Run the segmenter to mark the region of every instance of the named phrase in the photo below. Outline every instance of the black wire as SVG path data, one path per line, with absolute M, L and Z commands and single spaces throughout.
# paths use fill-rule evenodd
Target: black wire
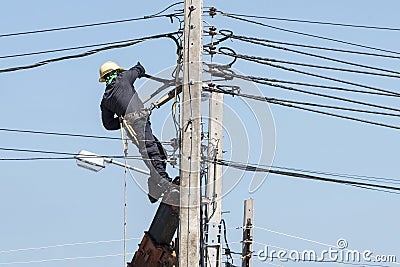
M 328 105 L 315 103 L 290 100 L 282 99 L 270 98 L 266 98 L 272 102 L 274 101 L 286 103 L 302 105 L 309 106 L 325 108 L 330 109 L 334 109 L 348 111 L 363 113 L 387 116 L 400 117 L 400 114 L 389 113 L 366 110 L 350 108 L 345 107 Z
M 65 136 L 72 137 L 91 138 L 98 139 L 118 140 L 119 140 L 120 142 L 121 138 L 113 137 L 101 136 L 93 135 L 73 134 L 69 133 L 51 132 L 40 131 L 26 130 L 14 129 L 4 128 L 0 128 L 0 131 L 10 132 L 34 134 L 45 135 Z
M 369 92 L 360 90 L 352 89 L 347 88 L 330 86 L 314 84 L 291 81 L 280 80 L 274 79 L 270 79 L 262 77 L 256 77 L 250 76 L 248 77 L 252 77 L 255 79 L 263 80 L 268 82 L 275 83 L 281 83 L 299 85 L 303 86 L 320 88 L 325 89 L 329 89 L 339 91 L 350 92 L 354 93 L 367 94 L 373 95 L 384 96 L 396 97 L 395 95 L 387 93 L 373 92 Z
M 177 34 L 177 32 L 173 32 L 175 33 L 170 33 L 151 36 L 146 37 L 142 38 L 129 42 L 126 43 L 107 46 L 101 48 L 88 51 L 80 54 L 64 56 L 62 57 L 50 59 L 29 65 L 9 68 L 5 69 L 0 69 L 0 73 L 17 71 L 21 70 L 34 68 L 42 66 L 47 64 L 65 60 L 84 57 L 95 54 L 102 51 L 113 49 L 126 47 L 134 45 L 144 41 L 147 40 L 162 38 L 171 38 L 172 34 Z
M 79 25 L 63 27 L 38 30 L 22 32 L 13 33 L 5 34 L 1 34 L 0 37 L 6 37 L 22 35 L 32 34 L 57 31 L 74 29 L 105 25 L 121 23 L 128 22 L 143 20 L 145 20 L 153 18 L 168 17 L 172 17 L 180 14 L 176 13 L 161 15 L 160 14 L 164 12 L 170 8 L 174 6 L 182 3 L 183 2 L 178 2 L 171 5 L 159 12 L 152 15 L 136 18 L 127 19 L 111 21 L 96 23 L 94 23 Z
M 111 42 L 96 44 L 87 45 L 74 47 L 64 48 L 51 50 L 47 50 L 43 51 L 33 52 L 18 54 L 8 55 L 4 56 L 0 56 L 0 59 L 9 58 L 13 58 L 18 57 L 35 55 L 52 53 L 59 52 L 75 50 L 86 48 L 96 47 L 101 46 L 107 45 L 120 44 L 130 42 L 138 41 L 138 39 L 130 39 L 132 40 L 128 40 Z
M 116 140 L 121 141 L 130 140 L 129 138 L 125 139 L 121 139 L 120 137 L 114 137 L 100 136 L 92 135 L 74 134 L 68 133 L 50 132 L 38 131 L 26 130 L 12 129 L 4 128 L 0 128 L 0 131 L 10 132 L 23 133 L 33 134 L 44 135 L 63 136 L 71 137 L 90 138 L 96 139 L 111 140 Z M 162 144 L 171 144 L 171 142 L 169 141 L 161 141 Z
M 280 88 L 286 90 L 293 91 L 297 92 L 311 95 L 321 97 L 337 100 L 354 104 L 360 105 L 377 108 L 381 109 L 395 111 L 400 113 L 400 109 L 375 104 L 356 100 L 353 100 L 349 98 L 346 98 L 329 95 L 319 93 L 311 92 L 304 90 L 291 87 L 264 82 L 255 80 L 248 80 L 273 87 Z M 394 117 L 400 115 L 399 113 L 398 115 L 392 113 Z M 383 115 L 383 112 L 379 114 Z
M 397 74 L 396 76 L 392 75 L 377 73 L 371 72 L 367 72 L 355 70 L 328 67 L 324 66 L 320 66 L 305 64 L 293 62 L 284 62 L 282 63 L 291 64 L 302 65 L 310 67 L 324 68 L 327 69 L 344 71 L 360 73 L 361 74 L 365 74 L 390 77 L 400 78 L 400 72 L 390 70 L 361 64 L 340 60 L 333 58 L 305 52 L 284 47 L 272 45 L 262 42 L 256 41 L 246 37 L 242 38 L 242 36 L 233 36 L 232 38 L 245 42 L 265 46 L 271 48 L 292 52 L 308 56 L 315 57 L 327 60 L 345 64 L 364 68 L 369 69 L 381 71 L 390 73 Z M 279 60 L 269 59 L 267 61 L 280 62 Z
M 366 187 L 381 189 L 395 191 L 400 191 L 400 188 L 398 187 L 389 186 L 385 185 L 368 183 L 336 179 L 318 176 L 300 173 L 284 171 L 267 168 L 263 168 L 258 166 L 254 166 L 249 164 L 235 163 L 220 159 L 217 162 L 217 164 L 224 166 L 230 167 L 246 171 L 255 172 L 262 172 L 291 177 L 295 178 L 304 179 L 314 180 L 327 182 L 351 185 Z
M 62 155 L 73 156 L 77 156 L 77 153 L 65 152 L 54 151 L 40 150 L 25 149 L 11 148 L 0 147 L 0 150 L 3 151 L 17 152 L 36 153 L 43 154 Z M 112 155 L 81 155 L 82 157 L 87 158 L 124 158 L 124 156 Z M 127 159 L 142 159 L 141 156 L 128 156 Z M 144 159 L 147 160 L 152 160 L 150 159 Z
M 77 159 L 74 157 L 31 157 L 27 158 L 0 158 L 0 161 L 33 161 L 50 160 L 72 160 Z
M 371 121 L 366 120 L 347 116 L 342 115 L 333 113 L 326 112 L 318 110 L 302 107 L 282 102 L 275 100 L 269 99 L 265 97 L 250 95 L 243 94 L 239 93 L 230 92 L 223 90 L 209 89 L 205 89 L 203 90 L 209 91 L 213 91 L 232 95 L 237 96 L 243 97 L 255 100 L 260 101 L 268 102 L 269 103 L 283 106 L 293 108 L 307 111 L 325 115 L 339 118 L 344 119 L 355 121 L 367 124 L 389 128 L 393 129 L 400 130 L 400 127 L 398 126 Z
M 219 51 L 221 52 L 217 52 L 217 53 L 225 55 L 236 58 L 239 58 L 244 60 L 253 62 L 284 70 L 314 77 L 346 84 L 355 86 L 372 90 L 387 93 L 398 96 L 400 96 L 400 93 L 394 92 L 387 90 L 357 83 L 342 80 L 330 77 L 312 73 L 299 70 L 293 68 L 289 68 L 284 66 L 279 65 L 270 63 L 263 60 L 263 58 L 255 57 L 244 55 L 238 54 L 234 54 L 223 52 Z
M 254 81 L 255 80 L 264 81 L 272 83 L 278 83 L 291 84 L 304 86 L 308 87 L 312 87 L 340 91 L 356 93 L 383 96 L 398 97 L 390 93 L 370 92 L 361 90 L 339 87 L 323 85 L 308 83 L 293 81 L 282 80 L 265 78 L 266 77 L 262 77 L 248 76 L 250 75 L 243 76 L 236 74 L 229 73 L 229 75 L 231 75 L 234 77 L 241 79 Z M 204 70 L 208 72 L 214 73 L 215 72 L 211 69 L 214 67 L 218 67 L 219 68 L 224 66 L 222 65 L 216 65 L 210 66 L 210 64 L 204 64 L 209 66 L 209 70 Z
M 393 72 L 397 74 L 397 75 L 386 74 L 380 73 L 370 72 L 351 69 L 346 69 L 333 67 L 304 63 L 288 61 L 280 60 L 271 58 L 267 58 L 255 57 L 253 58 L 258 58 L 258 60 L 262 61 L 287 64 L 292 65 L 322 69 L 328 70 L 332 70 L 346 72 L 361 74 L 377 76 L 395 78 L 400 78 L 400 73 L 398 72 Z M 379 69 L 382 70 L 384 69 Z
M 327 22 L 315 21 L 306 20 L 294 19 L 283 18 L 271 17 L 252 15 L 240 14 L 229 13 L 225 13 L 223 14 L 240 17 L 254 18 L 270 20 L 286 21 L 291 22 L 307 23 L 314 24 L 326 25 L 335 26 L 351 27 L 356 28 L 372 29 L 377 30 L 385 30 L 396 31 L 400 31 L 400 28 L 384 27 L 375 26 L 361 25 L 350 24 L 340 23 Z
M 355 180 L 379 181 L 383 181 L 387 183 L 395 184 L 399 184 L 400 180 L 380 177 L 366 176 L 357 175 L 341 174 L 326 172 L 312 171 L 308 170 L 291 168 L 275 166 L 270 166 L 259 164 L 254 168 L 254 164 L 248 164 L 249 168 L 245 170 L 253 171 L 257 171 L 266 172 L 271 171 L 271 174 L 275 172 L 270 168 L 276 169 L 280 169 L 289 170 L 306 173 L 319 174 L 337 177 L 347 178 Z M 40 157 L 18 158 L 1 158 L 0 160 L 5 161 L 14 161 L 43 160 L 49 160 L 56 159 L 54 160 L 65 159 L 76 159 L 77 154 L 69 152 L 50 151 L 42 150 L 23 149 L 13 148 L 8 148 L 0 147 L 0 150 L 6 151 L 19 152 L 46 154 L 59 155 L 72 156 L 74 157 Z M 228 166 L 244 166 L 243 163 L 236 162 L 232 161 L 210 159 L 209 162 L 220 165 L 225 164 L 231 164 Z M 125 156 L 93 155 L 86 155 L 83 157 L 92 158 L 122 158 Z M 128 156 L 127 159 L 135 159 L 142 160 L 141 156 Z M 368 187 L 372 184 L 360 184 L 355 185 L 358 186 Z M 382 188 L 385 189 L 390 189 L 388 188 Z
M 221 219 L 221 223 L 222 223 L 224 229 L 223 232 L 225 244 L 226 246 L 228 251 L 225 252 L 229 252 L 224 254 L 227 256 L 227 260 L 228 259 L 230 258 L 232 265 L 233 263 L 233 259 L 230 252 L 231 252 L 229 245 L 229 243 L 227 239 L 227 230 L 226 223 L 224 219 Z
M 182 0 L 181 2 L 177 2 L 170 5 L 159 12 L 150 16 L 151 17 L 153 17 L 159 15 L 164 12 L 171 8 L 180 4 L 184 4 L 184 3 Z
M 373 176 L 358 175 L 350 174 L 334 173 L 330 172 L 316 171 L 301 169 L 296 168 L 292 168 L 277 166 L 270 166 L 259 164 L 259 166 L 268 167 L 272 167 L 276 169 L 281 169 L 293 171 L 297 171 L 314 174 L 325 175 L 344 178 L 348 178 L 356 180 L 360 180 L 380 182 L 383 181 L 387 183 L 394 184 L 400 184 L 400 180 L 398 179 L 388 178 Z
M 400 194 L 400 193 L 387 190 L 382 189 L 378 189 L 365 186 L 351 185 L 349 186 L 351 186 L 363 189 L 375 191 L 387 193 L 394 194 Z
M 392 182 L 395 184 L 400 183 L 399 179 L 388 178 L 373 176 L 360 175 L 329 172 L 317 171 L 303 169 L 295 168 L 284 167 L 280 166 L 270 165 L 257 164 L 258 166 L 266 168 L 271 168 L 287 170 L 307 173 L 325 175 L 337 177 L 354 179 L 365 180 L 370 180 L 375 181 L 382 180 L 389 183 Z M 48 154 L 61 155 L 67 155 L 76 156 L 76 153 L 68 152 L 53 151 L 43 150 L 21 149 L 17 148 L 10 148 L 0 147 L 0 150 L 7 151 L 19 152 L 38 153 Z M 101 155 L 103 156 L 92 156 L 95 157 L 99 157 L 116 158 L 125 157 L 121 156 Z M 213 158 L 208 160 L 213 164 L 217 164 L 216 160 L 213 156 Z M 129 156 L 132 158 L 138 158 L 141 156 Z M 241 163 L 239 162 L 229 161 L 235 163 Z M 89 154 L 87 157 L 91 157 Z
M 329 95 L 313 92 L 308 91 L 292 87 L 285 86 L 264 81 L 269 79 L 250 76 L 243 75 L 239 75 L 232 72 L 229 72 L 231 76 L 236 78 L 253 82 L 273 87 L 280 88 L 286 90 L 293 91 L 306 94 L 327 98 L 333 99 L 337 100 L 365 106 L 377 108 L 394 111 L 400 112 L 400 109 L 398 109 L 386 106 L 385 106 L 354 100 L 347 98 L 340 97 Z M 229 94 L 229 91 L 224 91 L 224 92 Z M 262 100 L 264 100 L 263 97 Z
M 320 36 L 312 34 L 305 33 L 278 27 L 255 21 L 242 18 L 223 13 L 224 12 L 219 11 L 222 15 L 230 18 L 250 23 L 259 25 L 265 27 L 271 28 L 273 29 L 291 33 L 305 36 L 310 37 L 326 40 L 339 43 L 353 46 L 360 47 L 377 51 L 390 53 L 400 55 L 400 52 L 393 51 L 374 47 L 363 45 L 345 41 L 340 40 L 327 37 Z
M 292 43 L 277 41 L 267 39 L 252 37 L 242 36 L 232 35 L 231 38 L 236 39 L 240 39 L 236 37 L 239 37 L 245 39 L 257 41 L 270 43 L 283 45 L 300 47 L 305 48 L 315 49 L 322 50 L 337 52 L 347 53 L 354 54 L 369 56 L 380 57 L 394 59 L 400 59 L 400 56 L 396 56 L 381 54 L 371 53 L 358 51 L 341 49 L 325 47 L 309 45 L 296 43 Z

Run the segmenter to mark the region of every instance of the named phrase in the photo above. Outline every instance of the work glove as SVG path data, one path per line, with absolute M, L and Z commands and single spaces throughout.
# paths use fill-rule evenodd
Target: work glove
M 139 73 L 138 78 L 142 78 L 145 73 L 145 68 L 143 67 L 139 61 L 138 61 L 136 65 L 135 64 L 135 69 L 136 67 Z

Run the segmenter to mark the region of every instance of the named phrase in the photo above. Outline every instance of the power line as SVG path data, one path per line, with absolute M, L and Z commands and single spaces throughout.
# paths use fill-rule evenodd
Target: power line
M 394 193 L 399 194 L 397 191 L 400 191 L 400 187 L 395 187 L 386 185 L 367 183 L 363 182 L 349 181 L 337 179 L 306 174 L 294 172 L 285 171 L 277 170 L 255 166 L 249 164 L 235 163 L 231 161 L 221 160 L 217 160 L 216 164 L 220 164 L 220 165 L 234 168 L 246 171 L 255 172 L 262 172 L 296 178 L 300 179 L 304 179 L 320 181 L 334 183 L 359 186 L 380 189 L 393 191 Z
M 260 77 L 248 76 L 250 79 L 250 77 L 255 80 L 265 81 L 273 83 L 280 83 L 298 85 L 302 86 L 318 88 L 334 90 L 339 91 L 355 93 L 371 95 L 383 96 L 398 97 L 392 93 L 371 92 L 354 89 L 345 88 L 341 87 L 329 86 L 316 84 L 300 82 L 293 81 L 289 81 L 273 79 L 269 79 L 264 77 Z
M 101 244 L 110 243 L 114 243 L 123 241 L 123 239 L 113 239 L 115 240 L 111 240 L 91 241 L 81 242 L 69 243 L 53 245 L 34 247 L 23 248 L 4 250 L 0 251 L 0 254 L 11 253 L 19 252 L 32 251 L 40 250 L 57 248 L 75 246 L 86 245 Z M 126 240 L 140 240 L 140 238 L 130 238 Z
M 97 139 L 116 140 L 121 140 L 121 138 L 120 137 L 116 137 L 100 136 L 94 135 L 74 134 L 70 133 L 52 132 L 40 131 L 26 130 L 14 129 L 4 128 L 0 128 L 0 131 L 8 132 L 23 133 L 45 135 L 63 136 L 72 137 L 91 138 Z
M 381 54 L 371 53 L 358 51 L 341 49 L 325 47 L 310 45 L 295 43 L 284 42 L 280 41 L 276 41 L 268 39 L 252 37 L 242 36 L 233 35 L 228 37 L 235 39 L 251 40 L 256 41 L 282 45 L 299 47 L 304 48 L 308 48 L 313 49 L 330 51 L 335 52 L 347 53 L 361 55 L 367 56 L 380 57 L 394 59 L 400 59 L 400 56 L 396 56 Z
M 326 112 L 318 110 L 303 107 L 294 105 L 270 98 L 252 95 L 250 95 L 239 93 L 230 92 L 225 90 L 217 89 L 207 89 L 207 88 L 204 90 L 212 92 L 217 92 L 238 96 L 255 100 L 283 106 L 302 110 L 316 113 L 320 114 L 339 118 L 349 120 L 355 121 L 367 124 L 389 128 L 393 129 L 400 130 L 400 127 L 388 124 L 381 123 L 373 121 L 366 120 L 338 114 Z
M 282 169 L 286 170 L 303 172 L 308 173 L 315 174 L 332 176 L 336 177 L 347 178 L 358 180 L 362 180 L 379 182 L 383 181 L 387 183 L 398 184 L 400 184 L 400 180 L 398 179 L 388 178 L 373 176 L 362 175 L 350 174 L 339 173 L 322 171 L 318 171 L 308 170 L 296 168 L 292 168 L 277 166 L 270 166 L 262 165 L 262 164 L 259 166 L 268 167 L 272 167 L 278 169 Z
M 0 73 L 17 71 L 39 67 L 47 64 L 65 60 L 84 57 L 92 55 L 102 51 L 113 49 L 126 47 L 134 45 L 142 42 L 147 40 L 163 38 L 170 38 L 176 41 L 173 35 L 179 32 L 171 32 L 173 33 L 162 34 L 145 37 L 141 38 L 125 43 L 112 45 L 92 50 L 79 54 L 64 56 L 56 58 L 50 59 L 36 63 L 24 66 L 15 67 L 4 69 L 0 69 Z
M 253 82 L 265 85 L 282 89 L 311 95 L 321 97 L 347 102 L 354 104 L 360 105 L 393 111 L 400 112 L 400 109 L 395 108 L 381 105 L 354 100 L 347 98 L 318 93 L 296 88 L 277 84 L 270 82 L 271 81 L 275 81 L 266 78 L 260 77 L 249 76 L 236 74 L 233 71 L 228 74 L 232 77 Z M 217 89 L 224 93 L 231 94 L 231 91 L 221 89 Z M 280 81 L 276 82 L 282 82 L 289 83 L 291 82 Z M 264 97 L 260 99 L 256 99 L 264 101 Z M 296 84 L 298 83 L 293 83 Z M 210 89 L 205 89 L 208 90 Z
M 267 98 L 272 102 L 280 102 L 294 104 L 303 105 L 308 106 L 325 108 L 330 109 L 334 109 L 339 110 L 356 112 L 363 113 L 378 115 L 389 116 L 396 117 L 400 117 L 400 114 L 389 113 L 383 112 L 379 112 L 375 111 L 358 109 L 345 107 L 328 105 L 324 104 L 320 104 L 309 102 L 296 101 L 292 100 L 281 99 L 271 98 Z
M 44 154 L 57 155 L 70 156 L 74 156 L 72 157 L 47 157 L 36 158 L 38 159 L 33 158 L 34 160 L 43 159 L 76 159 L 75 157 L 78 153 L 64 152 L 55 151 L 39 150 L 26 149 L 10 148 L 0 147 L 0 151 L 18 152 L 33 153 Z M 84 158 L 122 158 L 125 156 L 111 155 L 106 156 L 104 155 L 86 155 L 81 157 Z M 29 158 L 20 158 L 12 159 L 14 158 L 10 158 L 6 159 L 0 159 L 1 160 L 29 160 Z M 143 159 L 139 156 L 128 156 L 127 159 Z M 147 160 L 151 160 L 149 159 L 144 159 Z
M 90 259 L 98 259 L 112 257 L 123 256 L 123 254 L 107 254 L 109 255 L 90 256 L 71 257 L 61 258 L 46 259 L 38 260 L 25 261 L 11 262 L 4 262 L 0 263 L 0 265 L 9 265 L 24 264 L 41 263 L 50 262 L 69 261 L 75 260 Z
M 371 180 L 377 180 L 394 181 L 400 183 L 400 180 L 396 179 L 391 179 L 382 177 L 351 174 L 336 173 L 332 172 L 315 171 L 303 169 L 278 166 L 270 165 L 264 165 L 260 164 L 257 166 L 268 168 L 273 168 L 287 170 L 303 172 L 315 174 L 319 174 L 332 176 L 345 178 Z M 75 156 L 77 153 L 66 152 L 54 151 L 40 150 L 22 149 L 12 148 L 8 148 L 0 147 L 0 150 L 7 151 L 19 152 L 38 153 L 50 154 L 59 155 L 68 155 Z M 100 157 L 117 158 L 121 158 L 125 156 L 122 156 L 103 155 L 101 156 L 88 156 L 89 157 Z M 135 157 L 129 156 L 126 158 L 139 158 L 139 156 Z
M 294 72 L 301 74 L 318 78 L 332 81 L 350 85 L 368 89 L 380 92 L 388 93 L 393 95 L 400 96 L 400 93 L 395 92 L 384 89 L 379 88 L 366 85 L 352 82 L 321 75 L 308 72 L 292 68 L 290 68 L 280 65 L 270 63 L 264 58 L 244 55 L 240 54 L 223 52 L 219 51 L 217 53 L 235 58 L 239 58 L 248 61 L 254 62 L 260 64 L 269 66 L 275 68 L 282 69 L 287 71 Z
M 254 229 L 257 229 L 280 235 L 287 237 L 293 238 L 296 239 L 303 241 L 304 241 L 316 244 L 331 247 L 338 247 L 335 245 L 333 245 L 310 239 L 302 237 L 289 234 L 281 232 L 280 232 L 266 228 L 262 227 L 254 226 Z
M 181 13 L 176 13 L 160 15 L 164 12 L 170 8 L 179 4 L 182 4 L 182 2 L 178 2 L 169 6 L 163 10 L 155 14 L 137 18 L 110 21 L 97 23 L 94 23 L 79 25 L 63 27 L 54 28 L 39 30 L 28 31 L 22 32 L 3 34 L 0 35 L 0 39 L 2 37 L 8 37 L 15 36 L 32 34 L 57 31 L 74 29 L 90 27 L 105 25 L 115 24 L 135 21 L 152 19 L 153 18 L 167 17 L 172 19 L 172 17 L 179 15 L 181 15 Z
M 51 160 L 74 160 L 77 158 L 73 157 L 28 157 L 24 158 L 0 158 L 0 161 L 34 161 Z
M 302 65 L 311 67 L 323 68 L 327 69 L 344 71 L 360 73 L 361 74 L 365 74 L 381 76 L 385 76 L 395 78 L 400 78 L 400 72 L 390 70 L 382 68 L 379 68 L 351 62 L 335 59 L 337 58 L 328 57 L 296 50 L 287 48 L 285 47 L 277 46 L 266 43 L 264 43 L 268 41 L 263 41 L 261 42 L 257 40 L 252 40 L 252 38 L 248 38 L 243 36 L 237 36 L 233 35 L 232 38 L 245 42 L 260 45 L 271 48 L 273 48 L 296 53 L 308 56 L 315 57 L 344 64 L 375 70 L 386 72 L 394 74 L 398 74 L 396 76 L 378 73 L 368 72 L 364 72 L 356 70 L 344 69 L 334 68 L 323 66 L 319 66 L 302 64 Z M 283 63 L 290 64 L 295 64 L 299 65 L 301 63 L 287 62 Z M 279 60 L 269 59 L 267 61 L 275 62 L 279 62 Z
M 341 87 L 323 85 L 317 84 L 300 82 L 296 81 L 292 81 L 273 79 L 262 77 L 257 77 L 248 75 L 244 75 L 234 74 L 233 72 L 225 73 L 224 71 L 218 70 L 222 73 L 215 72 L 215 68 L 219 69 L 224 66 L 220 65 L 215 65 L 204 63 L 210 68 L 206 71 L 215 75 L 215 74 L 227 76 L 230 76 L 241 79 L 255 82 L 257 81 L 268 82 L 268 85 L 275 83 L 291 84 L 296 85 L 318 88 L 327 89 L 338 91 L 348 92 L 355 93 L 371 95 L 383 96 L 390 97 L 398 97 L 392 93 L 371 92 L 367 91 L 360 90 Z M 264 84 L 266 83 L 261 83 Z
M 370 176 L 351 174 L 336 173 L 330 172 L 315 171 L 295 168 L 284 167 L 280 166 L 266 165 L 259 164 L 256 166 L 266 169 L 270 168 L 308 173 L 315 174 L 331 176 L 336 177 L 347 178 L 355 180 L 362 180 L 380 182 L 385 181 L 383 182 L 395 184 L 400 184 L 400 180 L 396 179 L 373 176 Z M 55 151 L 39 150 L 24 149 L 12 148 L 8 148 L 0 147 L 0 150 L 6 151 L 19 152 L 35 153 L 44 154 L 61 155 L 70 156 L 74 156 L 75 157 L 53 158 L 49 157 L 41 159 L 75 159 L 76 153 Z M 118 158 L 122 158 L 125 156 L 105 155 L 100 156 L 87 156 L 88 158 L 95 157 Z M 143 159 L 139 156 L 128 156 L 127 159 Z M 230 161 L 229 162 L 240 164 L 241 163 Z M 22 158 L 18 159 L 27 160 Z
M 311 170 L 296 168 L 285 167 L 272 165 L 254 164 L 250 164 L 253 165 L 257 165 L 258 167 L 262 167 L 267 169 L 272 168 L 276 169 L 292 171 L 305 173 L 322 175 L 336 177 L 353 179 L 354 180 L 368 181 L 381 182 L 392 184 L 400 184 L 400 179 L 388 178 L 381 177 L 375 176 L 370 176 L 353 174 L 335 173 L 336 172 L 319 171 Z M 240 164 L 240 162 L 228 161 L 231 162 Z
M 227 17 L 238 20 L 266 27 L 277 30 L 291 33 L 304 36 L 330 41 L 348 45 L 359 47 L 372 50 L 383 52 L 400 55 L 400 52 L 369 46 L 359 44 L 345 41 L 327 37 L 325 37 L 317 35 L 300 32 L 283 28 L 277 27 L 263 23 L 252 20 L 250 20 L 236 16 L 223 13 L 223 12 L 219 11 L 220 14 Z
M 315 24 L 323 25 L 338 26 L 368 29 L 379 30 L 400 31 L 400 28 L 387 27 L 375 26 L 361 25 L 351 24 L 339 23 L 329 22 L 315 21 L 307 20 L 293 19 L 285 18 L 271 17 L 252 15 L 241 14 L 229 13 L 224 13 L 224 14 L 233 16 L 250 18 L 254 18 L 270 20 L 271 20 L 294 22 L 304 23 Z
M 129 39 L 131 40 L 127 40 L 111 42 L 95 44 L 80 46 L 65 48 L 57 49 L 32 52 L 17 54 L 1 56 L 0 55 L 0 59 L 11 58 L 19 57 L 36 55 L 43 54 L 47 54 L 51 53 L 68 51 L 77 50 L 85 48 L 89 48 L 94 47 L 109 45 L 117 44 L 121 44 L 131 42 L 138 41 L 138 39 Z

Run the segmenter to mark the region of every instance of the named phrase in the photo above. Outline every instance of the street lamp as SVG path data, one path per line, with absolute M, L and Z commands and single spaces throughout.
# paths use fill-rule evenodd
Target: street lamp
M 114 160 L 110 158 L 103 157 L 96 154 L 85 150 L 81 150 L 75 157 L 77 161 L 77 165 L 80 167 L 96 172 L 98 172 L 104 168 L 105 168 L 105 163 L 114 164 L 146 175 L 150 175 L 149 171 L 144 170 L 134 167 L 128 165 Z

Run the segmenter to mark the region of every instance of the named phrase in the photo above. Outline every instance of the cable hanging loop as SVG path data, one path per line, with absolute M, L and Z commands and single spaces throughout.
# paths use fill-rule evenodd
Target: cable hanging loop
M 220 47 L 218 51 L 222 54 L 230 56 L 234 58 L 232 62 L 226 65 L 226 67 L 231 68 L 233 64 L 237 61 L 237 56 L 236 52 L 232 49 L 228 47 Z M 232 53 L 222 52 L 226 50 L 231 52 Z

